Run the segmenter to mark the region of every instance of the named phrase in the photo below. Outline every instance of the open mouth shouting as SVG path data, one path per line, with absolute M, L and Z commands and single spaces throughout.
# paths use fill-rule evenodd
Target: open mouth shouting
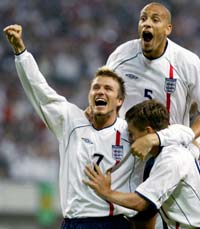
M 107 105 L 107 101 L 105 99 L 101 98 L 96 98 L 95 101 L 95 106 L 98 107 L 105 107 Z
M 154 36 L 153 36 L 152 32 L 145 30 L 142 32 L 142 34 L 141 38 L 142 44 L 143 53 L 147 54 L 152 52 L 153 46 L 153 40 Z
M 94 103 L 93 111 L 94 115 L 97 114 L 95 115 L 99 114 L 97 115 L 102 115 L 107 112 L 108 107 L 108 103 L 106 99 L 102 98 L 95 98 Z
M 153 38 L 153 34 L 151 32 L 147 31 L 143 31 L 142 36 L 143 39 L 145 43 L 149 43 Z

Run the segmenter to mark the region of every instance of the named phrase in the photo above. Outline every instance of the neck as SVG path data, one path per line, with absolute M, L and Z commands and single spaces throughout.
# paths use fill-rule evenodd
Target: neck
M 150 154 L 154 157 L 156 157 L 161 151 L 162 147 L 158 146 L 154 146 L 150 152 Z
M 99 129 L 97 130 L 102 129 L 108 127 L 114 124 L 117 118 L 117 115 L 113 115 L 107 114 L 105 115 L 95 115 L 93 118 L 92 123 L 95 129 Z
M 150 53 L 146 52 L 147 53 L 143 52 L 143 53 L 146 58 L 150 60 L 156 59 L 161 57 L 165 52 L 167 48 L 168 44 L 167 38 L 163 46 L 161 47 L 159 47 L 159 49 L 155 51 L 149 52 Z

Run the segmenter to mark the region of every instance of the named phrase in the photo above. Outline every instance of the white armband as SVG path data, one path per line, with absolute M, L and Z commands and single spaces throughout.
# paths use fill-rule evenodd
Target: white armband
M 195 137 L 195 135 L 192 129 L 189 127 L 179 124 L 172 124 L 174 125 L 170 125 L 168 128 L 158 131 L 157 133 L 159 137 L 160 141 L 160 145 L 163 146 L 167 146 L 173 144 L 180 144 L 187 145 L 193 141 Z

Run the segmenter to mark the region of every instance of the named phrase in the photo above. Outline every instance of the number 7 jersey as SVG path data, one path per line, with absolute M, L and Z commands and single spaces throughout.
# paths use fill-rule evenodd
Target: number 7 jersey
M 17 72 L 26 93 L 33 106 L 40 117 L 57 138 L 59 143 L 60 165 L 59 177 L 60 191 L 60 198 L 63 216 L 70 218 L 95 217 L 123 214 L 130 216 L 136 213 L 132 210 L 111 204 L 101 198 L 90 188 L 81 181 L 87 178 L 83 171 L 87 163 L 91 165 L 96 162 L 104 173 L 108 170 L 112 168 L 112 188 L 120 191 L 129 192 L 133 191 L 141 181 L 144 164 L 134 157 L 129 153 L 129 145 L 126 121 L 120 118 L 116 118 L 116 121 L 110 126 L 101 130 L 96 130 L 87 119 L 83 110 L 68 101 L 64 97 L 57 94 L 47 83 L 44 77 L 40 71 L 31 53 L 26 51 L 20 55 L 15 57 Z

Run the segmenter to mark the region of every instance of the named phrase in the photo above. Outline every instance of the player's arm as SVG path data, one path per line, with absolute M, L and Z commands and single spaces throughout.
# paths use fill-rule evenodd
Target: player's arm
M 22 37 L 22 26 L 16 24 L 8 26 L 4 29 L 4 33 L 13 49 L 15 54 L 15 63 L 17 72 L 22 85 L 26 94 L 37 113 L 49 129 L 58 137 L 62 134 L 62 130 L 63 120 L 62 116 L 65 111 L 64 111 L 66 100 L 63 96 L 59 96 L 48 84 L 44 76 L 40 71 L 36 61 L 32 55 L 26 49 Z
M 150 203 L 138 194 L 134 192 L 132 193 L 125 193 L 112 190 L 111 189 L 111 175 L 109 171 L 105 176 L 101 171 L 100 168 L 95 164 L 94 163 L 95 171 L 91 166 L 87 165 L 84 171 L 87 176 L 88 176 L 89 180 L 83 180 L 83 183 L 94 189 L 96 193 L 104 199 L 110 202 L 123 206 L 127 208 L 133 209 L 137 211 L 142 211 L 148 208 L 148 207 Z
M 193 141 L 197 136 L 198 138 L 198 134 L 200 131 L 200 118 L 193 126 L 192 128 L 179 124 L 175 124 L 171 125 L 167 128 L 159 131 L 155 133 L 151 133 L 144 136 L 135 140 L 131 146 L 131 151 L 133 155 L 137 155 L 140 159 L 144 160 L 147 156 L 148 154 L 151 150 L 153 146 L 167 146 L 173 144 L 182 144 L 187 145 Z
M 109 172 L 104 176 L 97 165 L 95 165 L 95 169 L 94 171 L 92 167 L 86 166 L 85 172 L 87 176 L 88 176 L 90 180 L 83 180 L 84 183 L 89 186 L 96 191 L 97 194 L 108 201 L 119 205 L 139 211 L 139 214 L 138 214 L 129 220 L 133 223 L 133 228 L 138 229 L 155 229 L 156 219 L 157 207 L 156 209 L 155 205 L 141 197 L 139 194 L 135 193 L 126 193 L 118 192 L 111 190 L 111 179 L 110 172 Z

